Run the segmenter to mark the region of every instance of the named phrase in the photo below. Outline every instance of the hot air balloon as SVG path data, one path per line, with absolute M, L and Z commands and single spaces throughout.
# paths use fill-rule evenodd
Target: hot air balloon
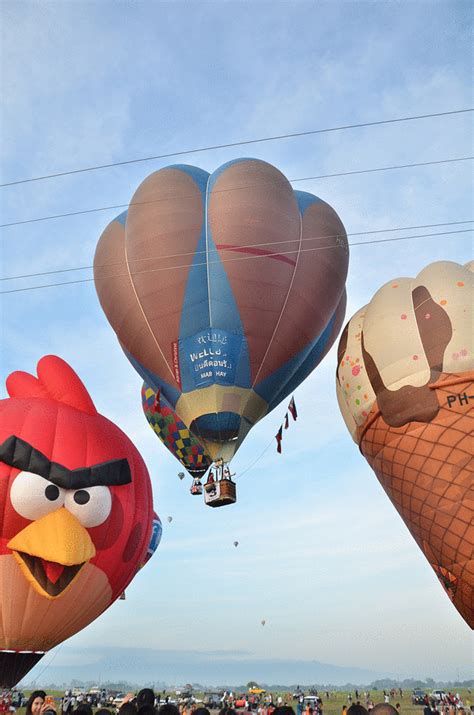
M 173 521 L 173 517 L 172 516 L 168 516 L 167 519 L 168 523 L 171 523 Z
M 205 452 L 202 446 L 176 414 L 163 396 L 158 397 L 156 392 L 144 382 L 141 393 L 143 410 L 148 423 L 160 440 L 179 461 L 193 478 L 193 483 L 190 490 L 192 494 L 202 494 L 202 486 L 200 480 L 212 463 L 212 459 Z M 180 479 L 184 478 L 185 474 L 181 472 L 177 475 Z
M 446 260 L 427 265 L 416 278 L 400 278 L 388 282 L 375 294 L 370 303 L 353 316 L 344 330 L 339 345 L 337 379 L 338 400 L 346 425 L 457 609 L 470 626 L 474 628 L 474 521 L 469 493 L 473 482 L 472 436 L 474 429 L 473 406 L 474 397 L 473 310 L 473 263 L 463 266 Z
M 264 626 L 265 626 L 266 622 L 266 620 L 264 619 L 261 620 L 261 625 Z
M 185 477 L 185 476 L 184 472 L 179 472 L 177 476 L 178 476 L 178 478 L 182 481 Z
M 253 425 L 286 398 L 322 359 L 336 337 L 343 320 L 349 248 L 344 227 L 334 210 L 317 196 L 294 190 L 282 173 L 268 163 L 253 159 L 238 159 L 224 165 L 211 175 L 197 167 L 182 165 L 166 167 L 150 175 L 136 190 L 128 209 L 108 225 L 98 243 L 94 264 L 95 285 L 101 305 L 126 355 L 148 385 L 164 398 L 213 459 L 228 463 Z M 235 502 L 235 484 L 230 480 L 205 489 L 206 503 L 212 506 Z M 220 490 L 225 490 L 227 501 L 222 502 Z
M 151 527 L 151 535 L 147 550 L 144 556 L 142 563 L 139 564 L 137 571 L 141 570 L 154 554 L 156 551 L 161 541 L 162 533 L 162 524 L 159 516 L 154 512 Z M 120 600 L 126 600 L 125 590 L 120 596 Z
M 57 356 L 47 356 L 40 360 L 37 368 L 38 378 L 23 372 L 14 372 L 6 379 L 9 398 L 0 401 L 0 554 L 0 685 L 9 688 L 20 680 L 45 652 L 88 625 L 117 599 L 132 579 L 145 556 L 150 539 L 153 509 L 150 479 L 145 465 L 137 449 L 119 428 L 97 412 L 87 390 L 71 367 Z
M 236 547 L 240 544 L 239 543 L 238 541 L 234 541 L 233 543 L 235 548 Z
M 161 541 L 163 529 L 161 521 L 159 517 L 156 513 L 153 513 L 152 523 L 152 527 L 150 539 L 145 556 L 143 563 L 145 565 L 155 553 Z

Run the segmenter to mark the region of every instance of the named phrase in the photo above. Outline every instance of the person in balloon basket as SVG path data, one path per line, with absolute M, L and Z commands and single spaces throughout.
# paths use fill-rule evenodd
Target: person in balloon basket
M 222 479 L 228 481 L 232 481 L 231 477 L 235 475 L 233 473 L 232 475 L 229 468 L 226 464 L 223 469 Z
M 211 498 L 217 495 L 218 472 L 217 468 L 214 475 L 212 468 L 209 472 L 208 478 L 206 482 L 206 492 Z
M 223 478 L 223 475 L 224 463 L 222 458 L 218 458 L 215 462 L 215 475 L 216 481 L 218 481 Z
M 206 492 L 211 496 L 215 496 L 217 492 L 216 488 L 216 484 L 218 481 L 218 471 L 216 467 L 215 474 L 211 468 L 209 471 L 208 478 L 206 482 Z

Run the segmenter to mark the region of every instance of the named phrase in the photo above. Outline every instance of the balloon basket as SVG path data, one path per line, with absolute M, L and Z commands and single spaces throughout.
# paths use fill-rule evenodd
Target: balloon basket
M 233 481 L 225 479 L 217 482 L 208 483 L 204 485 L 204 497 L 206 505 L 213 507 L 218 507 L 236 503 L 236 485 Z

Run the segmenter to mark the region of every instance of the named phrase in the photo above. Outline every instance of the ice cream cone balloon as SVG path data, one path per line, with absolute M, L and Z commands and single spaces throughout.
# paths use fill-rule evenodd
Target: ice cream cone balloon
M 443 260 L 429 265 L 415 278 L 402 278 L 388 282 L 375 294 L 370 303 L 354 315 L 343 332 L 338 351 L 337 392 L 340 408 L 347 426 L 389 497 L 434 570 L 456 608 L 470 626 L 474 628 L 474 538 L 472 490 L 474 464 L 472 435 L 474 430 L 473 263 L 463 266 Z

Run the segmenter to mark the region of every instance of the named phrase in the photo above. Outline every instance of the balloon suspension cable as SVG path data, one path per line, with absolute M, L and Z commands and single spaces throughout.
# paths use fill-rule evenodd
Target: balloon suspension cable
M 274 438 L 273 436 L 267 445 L 256 459 L 247 466 L 244 470 L 240 472 L 237 476 L 241 477 L 242 476 L 253 468 L 260 460 L 270 448 L 274 443 Z
M 270 448 L 273 445 L 274 441 L 274 437 L 272 437 L 272 438 L 268 444 L 263 450 L 257 458 L 252 462 L 242 471 L 237 475 L 235 476 L 241 477 L 255 466 Z
M 35 677 L 34 682 L 38 682 L 43 674 L 48 669 L 59 653 L 64 645 L 65 641 L 63 641 L 63 642 L 59 644 L 51 655 L 51 657 L 48 663 L 46 663 L 38 675 Z M 19 688 L 19 685 L 15 686 Z

